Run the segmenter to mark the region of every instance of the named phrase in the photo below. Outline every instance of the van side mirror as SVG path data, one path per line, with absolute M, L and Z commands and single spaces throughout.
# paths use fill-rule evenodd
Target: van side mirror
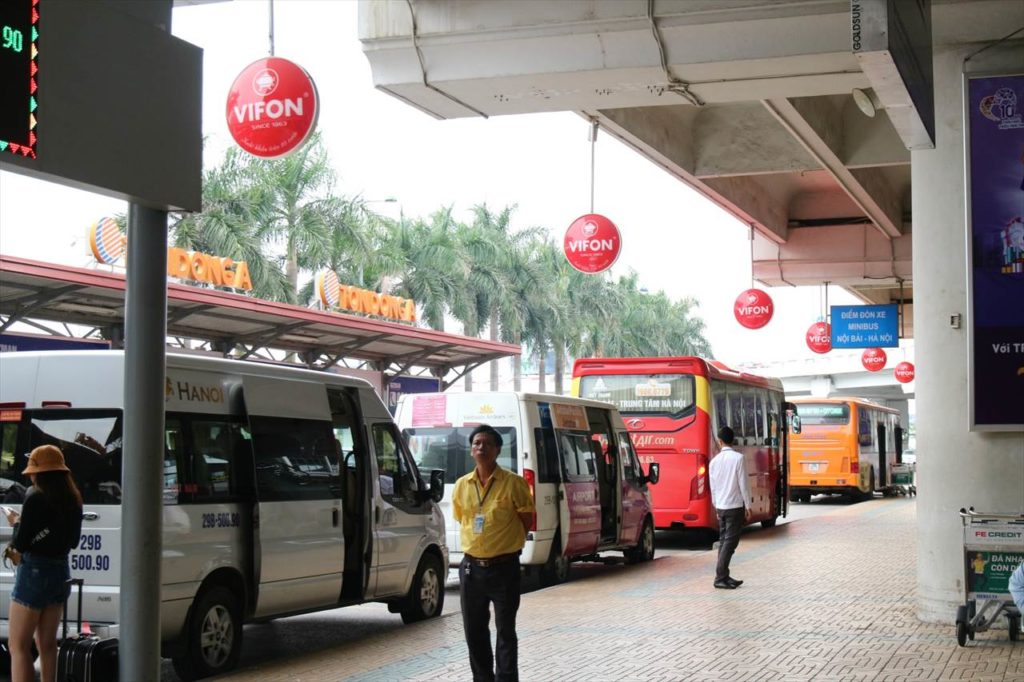
M 801 421 L 798 415 L 795 414 L 790 417 L 790 429 L 793 434 L 801 434 Z
M 656 461 L 649 464 L 648 474 L 644 478 L 645 482 L 652 484 L 657 484 L 660 478 L 660 466 Z
M 445 482 L 444 480 L 445 470 L 441 469 L 432 469 L 430 476 L 430 497 L 435 503 L 439 503 L 443 499 L 444 493 Z

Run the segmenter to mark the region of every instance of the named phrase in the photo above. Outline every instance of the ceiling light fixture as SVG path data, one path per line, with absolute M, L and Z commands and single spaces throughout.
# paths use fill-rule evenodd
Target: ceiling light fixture
M 858 88 L 854 88 L 851 93 L 855 103 L 859 109 L 865 116 L 874 117 L 877 109 L 874 101 L 871 95 L 866 91 Z

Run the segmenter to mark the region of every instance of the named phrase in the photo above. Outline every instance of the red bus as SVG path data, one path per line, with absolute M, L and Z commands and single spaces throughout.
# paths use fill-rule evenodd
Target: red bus
M 660 357 L 652 358 L 593 358 L 576 360 L 573 371 L 573 395 L 610 402 L 620 410 L 641 462 L 660 462 L 660 482 L 651 492 L 656 529 L 718 529 L 718 524 L 709 489 L 708 463 L 719 452 L 715 435 L 719 427 L 729 424 L 737 436 L 734 448 L 744 455 L 754 504 L 752 522 L 760 522 L 765 529 L 774 526 L 778 517 L 787 515 L 787 450 L 786 410 L 793 407 L 785 402 L 781 381 L 736 371 L 718 362 L 694 357 Z

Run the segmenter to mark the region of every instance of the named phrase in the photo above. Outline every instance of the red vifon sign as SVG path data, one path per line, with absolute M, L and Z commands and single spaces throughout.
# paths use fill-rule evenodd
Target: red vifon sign
M 752 288 L 741 293 L 737 298 L 734 304 L 734 314 L 739 324 L 749 329 L 759 329 L 768 324 L 774 314 L 774 305 L 770 296 L 763 290 Z
M 319 99 L 315 83 L 304 69 L 289 60 L 277 57 L 260 58 L 245 68 L 234 81 L 227 98 L 226 113 L 229 131 L 236 142 L 243 150 L 258 157 L 271 159 L 282 157 L 300 148 L 314 131 L 318 117 Z
M 614 264 L 621 250 L 621 236 L 615 224 L 603 215 L 595 214 L 585 214 L 574 221 L 567 230 L 564 239 L 563 250 L 570 265 L 581 272 L 593 274 L 606 270 Z

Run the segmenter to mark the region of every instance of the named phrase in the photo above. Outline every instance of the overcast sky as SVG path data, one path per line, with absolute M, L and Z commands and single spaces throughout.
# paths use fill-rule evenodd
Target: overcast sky
M 301 64 L 316 81 L 321 99 L 319 127 L 329 148 L 342 194 L 362 194 L 368 201 L 396 197 L 395 203 L 374 203 L 372 208 L 386 215 L 425 215 L 442 206 L 454 205 L 457 217 L 468 219 L 470 206 L 484 201 L 496 209 L 517 203 L 514 227 L 544 226 L 559 242 L 571 221 L 590 210 L 590 147 L 587 122 L 572 112 L 478 119 L 436 120 L 373 88 L 369 67 L 356 34 L 356 2 L 277 0 L 275 4 L 275 54 Z M 732 306 L 737 295 L 751 285 L 748 228 L 605 133 L 597 140 L 595 211 L 611 218 L 622 232 L 623 249 L 612 273 L 639 272 L 642 285 L 652 291 L 663 290 L 673 298 L 695 297 L 716 357 L 729 364 L 756 363 L 815 356 L 805 345 L 804 334 L 822 311 L 821 287 L 767 289 L 775 301 L 775 319 L 763 330 L 747 331 L 733 319 Z M 0 253 L 82 266 L 89 262 L 84 243 L 86 228 L 100 217 L 127 210 L 121 202 L 0 171 Z M 225 122 L 225 100 L 232 81 L 247 64 L 268 54 L 268 5 L 266 0 L 238 0 L 180 8 L 174 11 L 174 35 L 204 48 L 204 105 L 205 165 L 216 165 L 231 142 Z M 832 286 L 829 299 L 832 304 L 855 303 L 853 298 Z

